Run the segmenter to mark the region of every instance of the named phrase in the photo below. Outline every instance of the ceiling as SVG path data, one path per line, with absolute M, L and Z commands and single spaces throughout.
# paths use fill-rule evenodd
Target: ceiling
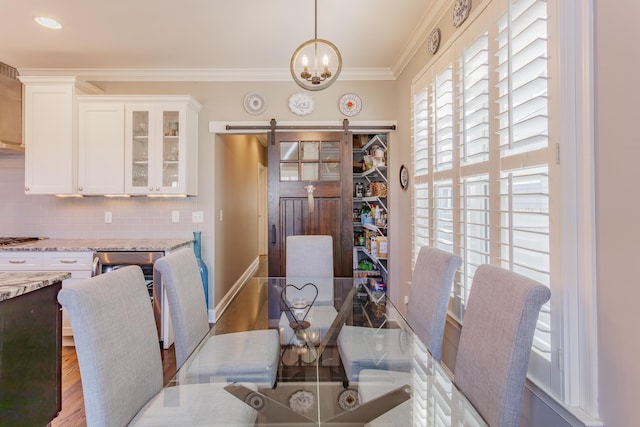
M 314 0 L 0 0 L 3 21 L 0 27 L 0 61 L 17 68 L 21 74 L 61 74 L 93 77 L 93 80 L 169 79 L 180 80 L 282 80 L 291 78 L 288 69 L 292 53 L 301 43 L 314 37 Z M 318 0 L 318 37 L 331 41 L 340 49 L 343 59 L 342 79 L 394 79 L 428 35 L 429 11 L 439 0 Z M 48 30 L 34 23 L 33 17 L 43 15 L 57 19 L 64 27 L 60 30 Z

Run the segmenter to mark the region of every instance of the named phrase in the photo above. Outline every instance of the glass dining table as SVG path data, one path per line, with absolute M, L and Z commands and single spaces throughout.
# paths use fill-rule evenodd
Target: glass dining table
M 279 331 L 280 349 L 276 385 L 271 388 L 260 388 L 253 384 L 229 382 L 223 388 L 256 411 L 255 426 L 295 425 L 300 426 L 483 426 L 487 425 L 461 391 L 457 389 L 448 370 L 432 357 L 383 290 L 360 278 L 289 278 L 255 277 L 250 279 L 251 292 L 263 295 L 257 305 L 236 297 L 208 334 L 219 334 L 224 323 L 233 324 L 234 331 L 268 327 Z M 204 379 L 185 374 L 191 361 L 198 356 L 199 346 L 178 370 L 175 376 L 165 387 L 187 384 Z M 237 321 L 246 317 L 252 317 L 252 321 Z

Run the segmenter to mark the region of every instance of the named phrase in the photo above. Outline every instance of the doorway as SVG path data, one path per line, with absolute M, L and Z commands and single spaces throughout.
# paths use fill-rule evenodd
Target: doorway
M 351 177 L 352 169 L 352 134 L 341 132 L 284 132 L 271 135 L 268 145 L 268 211 L 268 248 L 269 276 L 286 276 L 286 237 L 290 235 L 313 234 L 332 235 L 334 250 L 334 276 L 347 277 L 352 276 L 353 258 L 352 195 L 353 185 Z

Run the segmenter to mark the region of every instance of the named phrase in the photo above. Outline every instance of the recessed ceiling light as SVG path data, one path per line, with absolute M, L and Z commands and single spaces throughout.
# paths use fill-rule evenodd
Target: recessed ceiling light
M 62 26 L 59 22 L 54 19 L 46 17 L 36 17 L 34 18 L 35 22 L 44 27 L 51 29 L 60 29 L 63 27 Z

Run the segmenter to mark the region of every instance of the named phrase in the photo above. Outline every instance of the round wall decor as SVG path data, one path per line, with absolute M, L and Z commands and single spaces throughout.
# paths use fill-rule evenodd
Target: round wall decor
M 267 104 L 265 97 L 262 94 L 255 92 L 246 95 L 243 104 L 245 109 L 249 114 L 256 115 L 263 113 L 265 111 Z
M 458 28 L 467 18 L 469 14 L 471 7 L 471 0 L 456 0 L 454 5 L 453 14 L 453 25 Z
M 405 190 L 408 188 L 409 178 L 409 173 L 405 165 L 401 165 L 399 174 L 399 178 L 400 184 L 402 189 Z
M 339 106 L 340 112 L 344 115 L 349 117 L 356 116 L 361 111 L 362 105 L 362 100 L 357 94 L 353 93 L 347 93 L 342 96 L 339 101 Z
M 314 101 L 311 95 L 304 93 L 300 92 L 292 95 L 289 99 L 289 107 L 292 112 L 298 115 L 302 116 L 310 114 L 314 109 Z
M 428 39 L 428 49 L 431 54 L 435 54 L 437 51 L 439 47 L 440 41 L 440 29 L 438 28 L 434 28 L 430 33 Z

